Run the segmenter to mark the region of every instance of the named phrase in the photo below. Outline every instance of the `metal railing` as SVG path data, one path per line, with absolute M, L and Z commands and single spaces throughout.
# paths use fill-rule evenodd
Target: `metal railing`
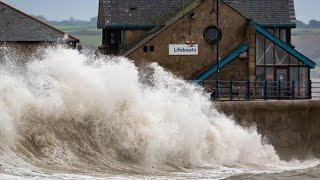
M 316 82 L 312 81 L 311 87 L 311 91 L 312 99 L 320 99 L 320 82 Z
M 206 80 L 208 81 L 197 82 L 203 85 L 211 94 L 211 100 L 224 100 L 228 101 L 247 100 L 270 100 L 274 99 L 281 100 L 288 100 L 320 98 L 320 82 L 304 81 L 306 82 L 286 81 L 236 81 L 232 80 L 226 81 L 220 81 L 212 80 L 214 81 Z

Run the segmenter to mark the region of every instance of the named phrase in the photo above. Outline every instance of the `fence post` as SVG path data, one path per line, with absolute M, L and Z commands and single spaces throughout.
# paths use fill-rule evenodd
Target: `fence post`
M 231 77 L 230 84 L 230 99 L 232 102 L 233 98 L 233 80 Z
M 250 82 L 251 81 L 247 80 L 246 94 L 246 99 L 249 100 L 250 100 Z
M 268 99 L 267 94 L 267 80 L 265 80 L 264 83 L 264 100 L 267 100 Z
M 294 99 L 295 99 L 295 80 L 293 80 L 292 83 L 292 87 L 291 94 L 292 92 L 291 98 Z
M 308 98 L 311 99 L 312 99 L 312 81 L 310 80 L 308 80 Z
M 282 81 L 278 80 L 278 98 L 281 99 L 281 82 Z

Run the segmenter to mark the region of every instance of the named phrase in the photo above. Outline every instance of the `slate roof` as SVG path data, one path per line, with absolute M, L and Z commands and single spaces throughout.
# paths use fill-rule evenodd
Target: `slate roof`
M 99 5 L 98 28 L 104 28 L 105 26 L 120 25 L 154 25 L 156 26 L 164 23 L 166 19 L 173 15 L 194 0 L 100 0 Z M 279 25 L 282 26 L 295 26 L 295 13 L 293 0 L 222 0 L 225 2 L 249 19 L 251 19 L 262 25 L 269 26 Z
M 293 0 L 223 0 L 246 17 L 253 20 L 261 25 L 268 26 L 280 25 L 283 26 L 295 26 L 296 22 L 294 6 Z
M 158 25 L 163 24 L 165 20 L 172 16 L 193 0 L 100 0 L 99 5 L 98 28 L 104 28 L 105 26 L 120 25 L 127 25 L 154 26 Z
M 54 42 L 60 40 L 65 37 L 65 33 L 41 21 L 36 19 L 33 17 L 28 15 L 23 12 L 12 7 L 11 6 L 0 1 L 0 41 L 9 42 Z M 77 42 L 80 40 L 72 36 L 68 35 L 68 41 L 72 41 Z

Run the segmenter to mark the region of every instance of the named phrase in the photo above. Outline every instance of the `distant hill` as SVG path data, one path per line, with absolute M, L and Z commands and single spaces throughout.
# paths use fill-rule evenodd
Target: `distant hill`
M 98 17 L 92 17 L 89 21 L 79 20 L 75 19 L 71 17 L 70 18 L 66 20 L 56 21 L 51 21 L 47 20 L 44 16 L 40 15 L 36 16 L 32 16 L 44 22 L 48 23 L 52 25 L 61 26 L 79 26 L 84 27 L 82 26 L 91 27 L 96 27 L 97 23 L 97 21 Z
M 317 29 L 320 28 L 320 22 L 316 20 L 311 20 L 308 25 L 310 29 L 311 28 Z
M 97 49 L 97 47 L 101 45 L 102 38 L 101 37 L 101 30 L 97 29 L 97 19 L 99 18 L 95 17 L 92 18 L 88 21 L 79 20 L 72 18 L 67 19 L 69 20 L 55 21 L 51 21 L 47 20 L 44 16 L 33 16 L 36 18 L 53 26 L 67 33 L 75 36 L 79 38 L 81 42 L 81 44 L 88 48 Z
M 320 29 L 320 21 L 314 20 L 309 21 L 309 23 L 307 24 L 301 21 L 297 20 L 297 28 L 306 29 Z
M 308 28 L 308 25 L 301 21 L 297 20 L 296 22 L 297 28 L 305 29 Z
M 83 26 L 92 27 L 96 27 L 97 23 L 97 17 L 94 17 L 89 20 L 91 21 L 77 20 L 73 18 L 69 18 L 68 20 L 56 21 L 46 21 L 49 22 L 50 24 L 57 25 L 70 25 Z

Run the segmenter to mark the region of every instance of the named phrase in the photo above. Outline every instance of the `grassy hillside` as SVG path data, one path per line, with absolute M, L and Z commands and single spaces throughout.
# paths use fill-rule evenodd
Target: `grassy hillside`
M 295 34 L 300 34 L 303 33 L 301 34 L 308 33 L 320 33 L 320 28 L 316 28 L 312 29 L 308 28 L 296 28 L 298 29 L 294 29 L 293 32 Z
M 97 29 L 94 25 L 94 24 L 87 23 L 89 24 L 64 24 L 61 23 L 57 24 L 52 24 L 52 25 L 61 30 L 71 35 L 75 36 L 80 39 L 82 45 L 83 45 L 89 48 L 96 49 L 97 49 L 97 47 L 101 45 L 102 38 L 101 37 L 101 30 Z

